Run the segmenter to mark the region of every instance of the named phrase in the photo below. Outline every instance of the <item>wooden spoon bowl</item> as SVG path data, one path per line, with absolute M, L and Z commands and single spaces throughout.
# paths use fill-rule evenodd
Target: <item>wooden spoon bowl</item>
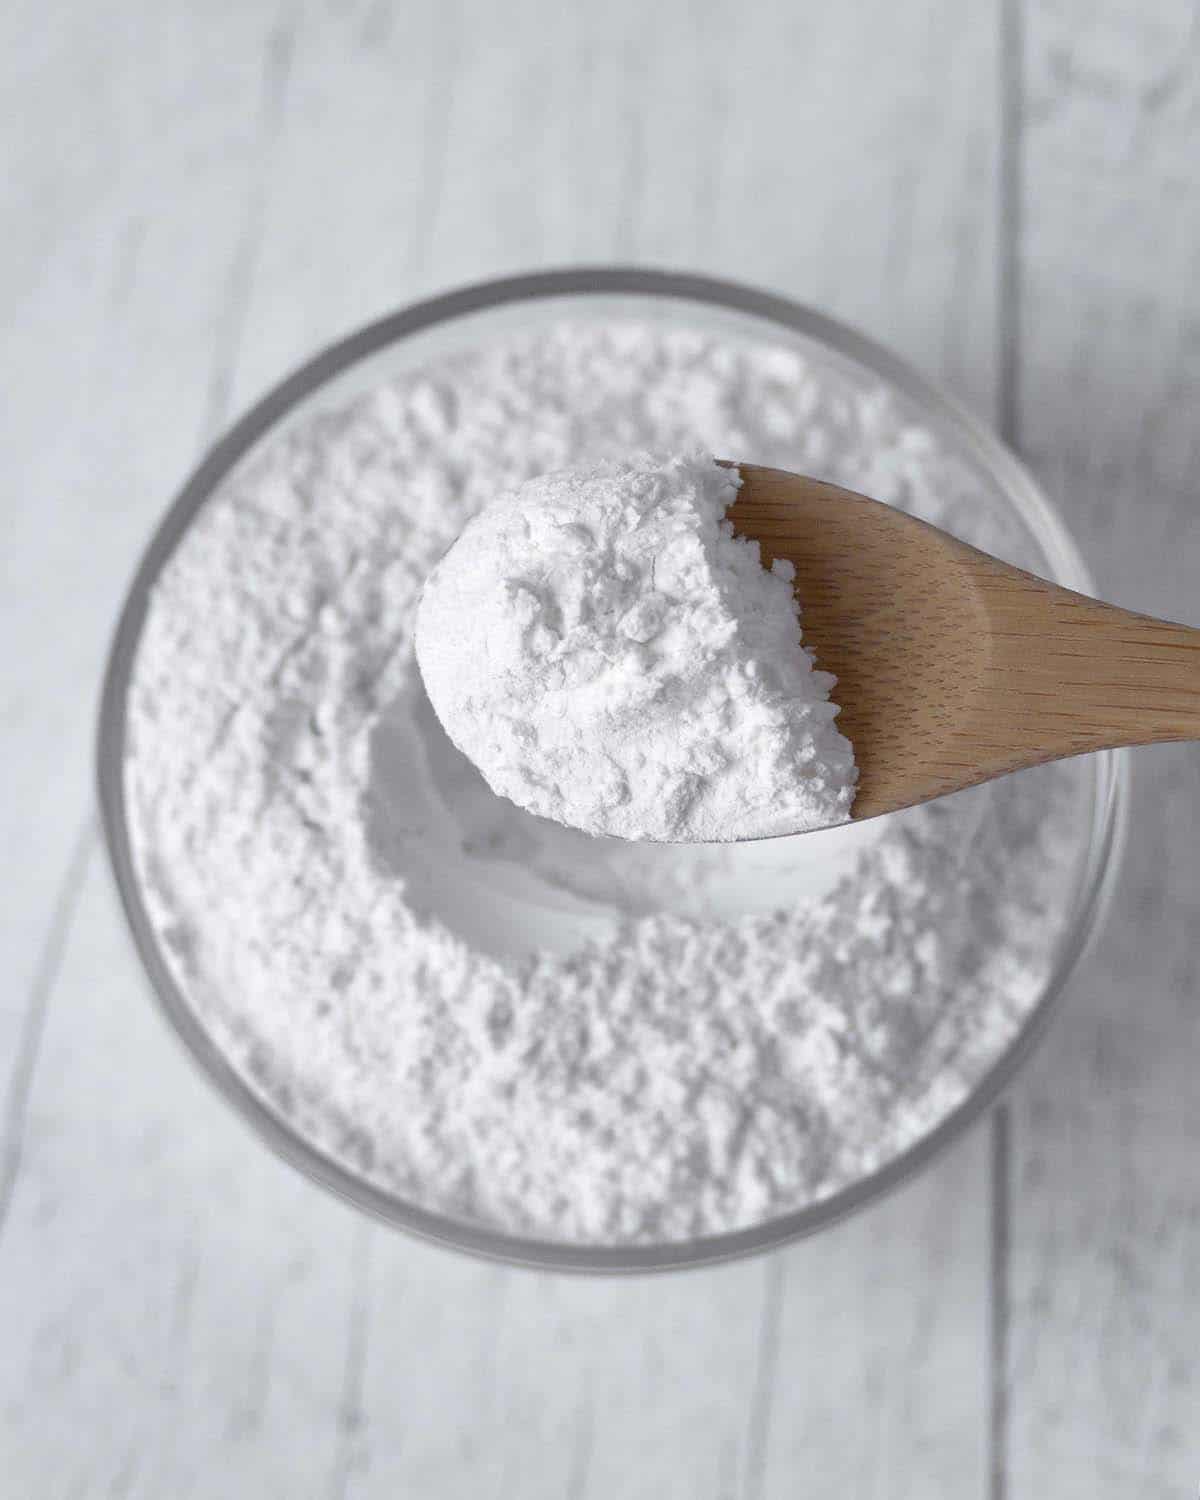
M 852 815 L 857 821 L 907 807 L 1028 766 L 1095 750 L 1167 740 L 1200 739 L 1200 631 L 1116 608 L 1018 570 L 901 511 L 848 490 L 784 471 L 740 464 L 743 485 L 729 515 L 736 531 L 759 542 L 766 565 L 779 556 L 794 564 L 804 642 L 815 651 L 818 665 L 839 678 L 833 697 L 841 707 L 839 726 L 852 740 L 861 777 Z

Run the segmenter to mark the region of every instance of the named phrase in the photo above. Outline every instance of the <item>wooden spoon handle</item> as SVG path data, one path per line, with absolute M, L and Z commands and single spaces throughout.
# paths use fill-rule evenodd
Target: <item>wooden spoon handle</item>
M 781 556 L 794 566 L 804 639 L 820 665 L 835 675 L 840 726 L 854 745 L 860 776 L 852 817 L 862 819 L 897 810 L 1039 763 L 1098 750 L 1169 740 L 1200 739 L 1200 631 L 1119 609 L 1025 573 L 901 511 L 820 481 L 743 463 L 743 487 L 728 516 L 737 531 L 758 541 L 766 564 Z
M 1200 738 L 1200 630 L 1126 611 L 1017 572 L 980 555 L 975 578 L 991 623 L 994 648 L 984 700 L 987 714 L 996 714 L 1010 743 L 1014 736 L 1031 749 L 1070 755 L 1108 747 Z

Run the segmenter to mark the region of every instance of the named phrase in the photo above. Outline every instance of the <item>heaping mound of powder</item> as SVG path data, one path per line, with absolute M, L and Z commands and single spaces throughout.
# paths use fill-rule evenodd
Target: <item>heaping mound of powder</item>
M 835 727 L 834 676 L 816 669 L 801 637 L 791 564 L 779 559 L 766 571 L 756 542 L 736 536 L 725 516 L 741 482 L 736 472 L 704 456 L 640 457 L 541 476 L 500 497 L 472 520 L 426 582 L 417 619 L 416 650 L 430 700 L 450 737 L 478 766 L 493 790 L 531 811 L 595 833 L 661 841 L 725 841 L 810 830 L 847 821 L 856 779 L 852 745 Z

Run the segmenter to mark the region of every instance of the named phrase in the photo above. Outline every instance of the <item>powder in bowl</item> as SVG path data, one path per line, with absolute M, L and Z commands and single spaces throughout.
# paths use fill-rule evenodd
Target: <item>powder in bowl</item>
M 493 790 L 530 811 L 594 833 L 664 841 L 717 841 L 764 837 L 845 823 L 856 778 L 851 745 L 834 727 L 833 676 L 818 670 L 803 647 L 789 563 L 762 568 L 758 543 L 736 536 L 725 517 L 741 478 L 708 456 L 641 456 L 536 477 L 493 501 L 471 521 L 425 583 L 416 623 L 416 653 L 429 698 L 451 740 L 477 765 Z
M 910 1148 L 961 1102 L 1014 1038 L 1052 973 L 1087 835 L 1085 768 L 1067 762 L 883 819 L 759 843 L 683 846 L 594 839 L 499 799 L 443 734 L 415 668 L 413 626 L 423 580 L 470 518 L 497 494 L 537 474 L 644 451 L 718 453 L 818 476 L 892 502 L 1019 564 L 1037 566 L 975 473 L 899 394 L 833 357 L 672 328 L 579 319 L 438 359 L 334 410 L 306 417 L 247 457 L 199 512 L 156 578 L 127 695 L 125 788 L 130 841 L 146 910 L 178 986 L 200 1024 L 267 1107 L 352 1174 L 425 1209 L 522 1234 L 592 1245 L 661 1245 L 748 1227 L 830 1197 Z

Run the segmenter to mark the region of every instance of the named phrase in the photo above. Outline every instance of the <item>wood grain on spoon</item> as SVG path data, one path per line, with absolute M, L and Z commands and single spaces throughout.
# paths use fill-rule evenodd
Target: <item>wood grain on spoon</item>
M 1034 764 L 1106 748 L 1200 737 L 1200 630 L 1118 609 L 1023 572 L 885 504 L 828 484 L 783 471 L 742 464 L 743 487 L 729 514 L 738 533 L 759 540 L 766 564 L 781 556 L 795 565 L 804 639 L 821 666 L 838 677 L 839 726 L 853 744 L 861 775 L 852 817 L 861 820 L 925 801 Z

